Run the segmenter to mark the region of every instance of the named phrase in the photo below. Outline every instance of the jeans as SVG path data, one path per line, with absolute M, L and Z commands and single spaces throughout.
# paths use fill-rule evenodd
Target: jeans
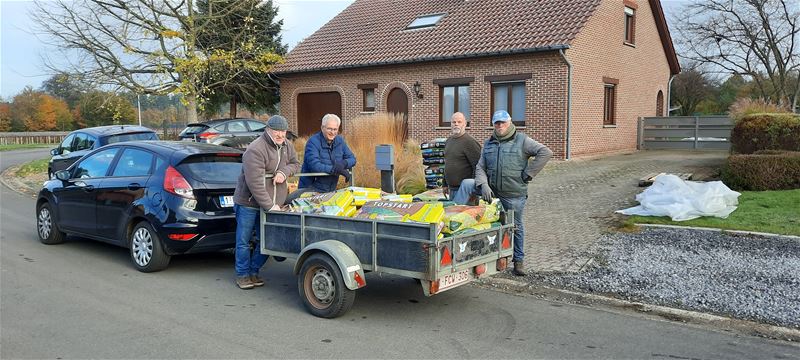
M 467 204 L 471 195 L 475 194 L 476 188 L 474 179 L 464 179 L 458 188 L 450 187 L 450 200 L 456 203 L 456 204 L 463 205 Z
M 268 260 L 268 256 L 261 254 L 259 245 L 260 238 L 259 209 L 240 205 L 234 204 L 237 225 L 236 230 L 235 265 L 236 276 L 241 277 L 258 274 L 260 269 Z M 251 241 L 255 235 L 257 245 L 251 248 Z
M 514 210 L 514 232 L 513 241 L 514 245 L 513 252 L 513 261 L 515 262 L 524 260 L 524 224 L 522 219 L 525 206 L 527 200 L 527 196 L 522 197 L 500 197 L 499 199 L 505 210 Z

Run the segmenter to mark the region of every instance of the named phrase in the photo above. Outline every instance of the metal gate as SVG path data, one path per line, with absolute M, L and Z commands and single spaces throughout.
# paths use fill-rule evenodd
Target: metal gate
M 730 136 L 734 125 L 733 120 L 726 116 L 680 116 L 678 117 L 653 117 L 639 118 L 638 125 L 638 149 L 707 149 L 730 150 Z

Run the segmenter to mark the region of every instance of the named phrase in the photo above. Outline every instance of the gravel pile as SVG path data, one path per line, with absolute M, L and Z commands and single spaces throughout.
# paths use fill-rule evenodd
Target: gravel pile
M 608 235 L 601 239 L 602 249 L 593 268 L 580 274 L 542 275 L 540 280 L 556 286 L 598 293 L 614 294 L 625 299 L 704 312 L 715 313 L 787 327 L 800 328 L 800 243 L 797 239 L 731 235 L 716 232 L 675 229 L 645 228 L 641 233 L 620 233 Z

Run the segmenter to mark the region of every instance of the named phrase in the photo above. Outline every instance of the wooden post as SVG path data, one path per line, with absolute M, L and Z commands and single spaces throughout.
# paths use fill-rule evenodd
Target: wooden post
M 694 116 L 695 125 L 694 130 L 694 149 L 696 150 L 698 149 L 698 145 L 699 125 L 699 120 L 698 116 Z

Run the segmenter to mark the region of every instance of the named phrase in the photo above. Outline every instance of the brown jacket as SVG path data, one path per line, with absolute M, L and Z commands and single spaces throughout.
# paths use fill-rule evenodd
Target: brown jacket
M 269 210 L 274 204 L 283 205 L 288 194 L 288 188 L 286 182 L 274 186 L 271 179 L 263 180 L 266 174 L 275 174 L 281 171 L 287 178 L 299 172 L 300 166 L 295 149 L 290 141 L 286 140 L 282 146 L 277 145 L 268 134 L 269 129 L 265 129 L 264 133 L 258 138 L 249 144 L 243 156 L 243 166 L 234 195 L 234 202 L 239 205 L 251 207 L 260 207 Z

